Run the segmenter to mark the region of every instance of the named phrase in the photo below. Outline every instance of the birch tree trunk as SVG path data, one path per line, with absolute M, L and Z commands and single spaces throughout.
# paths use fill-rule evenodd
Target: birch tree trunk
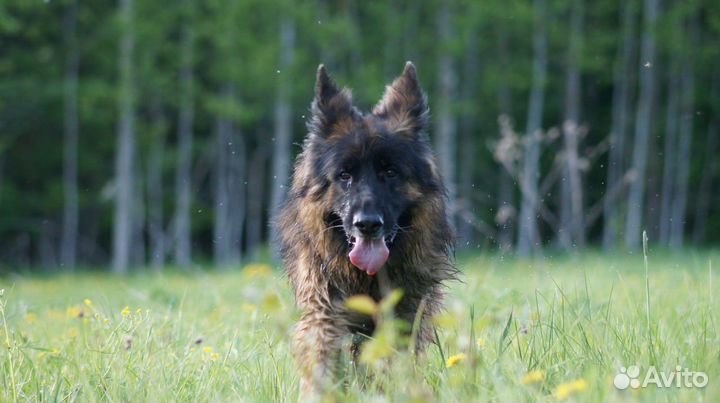
M 449 207 L 451 223 L 455 227 L 455 217 L 457 213 L 455 167 L 457 138 L 455 117 L 453 115 L 452 104 L 456 91 L 456 75 L 453 58 L 448 49 L 448 43 L 453 39 L 452 16 L 448 3 L 443 3 L 439 12 L 437 23 L 439 51 L 437 78 L 439 84 L 437 105 L 435 136 L 435 144 L 439 161 L 439 167 L 448 191 Z
M 715 116 L 711 121 L 708 128 L 705 143 L 705 149 L 702 174 L 699 185 L 694 217 L 693 238 L 693 243 L 697 246 L 701 245 L 705 239 L 706 225 L 708 217 L 713 186 L 713 181 L 714 173 L 717 172 L 718 163 L 716 158 L 720 137 L 718 134 L 718 122 Z M 715 99 L 720 99 L 720 92 L 715 92 L 716 96 Z
M 499 175 L 498 203 L 495 223 L 499 226 L 498 239 L 498 245 L 500 250 L 504 252 L 510 251 L 513 245 L 514 225 L 517 214 L 514 202 L 514 188 L 513 179 L 510 173 L 505 168 L 501 167 Z M 499 115 L 508 117 L 512 116 L 512 92 L 508 83 L 509 78 L 503 75 L 498 92 L 498 99 Z M 497 34 L 497 48 L 498 58 L 503 72 L 510 68 L 509 43 L 509 39 L 507 31 L 501 27 Z
M 604 217 L 603 236 L 603 249 L 608 250 L 616 246 L 618 231 L 621 227 L 622 219 L 618 206 L 617 198 L 611 197 L 622 184 L 625 168 L 625 148 L 628 138 L 628 128 L 632 111 L 632 89 L 635 84 L 636 43 L 635 34 L 637 17 L 634 2 L 627 1 L 621 6 L 622 40 L 617 49 L 613 77 L 612 123 L 605 196 L 603 202 Z
M 165 266 L 166 244 L 164 227 L 163 188 L 163 166 L 167 126 L 158 95 L 153 99 L 150 112 L 152 123 L 152 138 L 147 165 L 147 179 L 146 184 L 148 219 L 148 230 L 150 254 L 150 263 L 153 270 L 159 271 Z
M 640 93 L 638 99 L 637 114 L 635 122 L 635 134 L 632 158 L 633 181 L 631 181 L 627 204 L 628 209 L 625 230 L 625 245 L 631 249 L 637 249 L 640 245 L 645 196 L 645 175 L 650 134 L 652 130 L 653 102 L 655 95 L 656 46 L 655 33 L 659 10 L 659 0 L 643 0 L 643 31 L 641 41 L 641 56 L 639 72 L 640 82 Z
M 248 175 L 247 188 L 251 190 L 246 192 L 247 208 L 247 214 L 246 239 L 248 255 L 253 259 L 257 259 L 259 249 L 262 239 L 262 233 L 264 226 L 264 211 L 263 206 L 266 201 L 264 184 L 266 183 L 266 163 L 267 153 L 265 144 L 259 144 L 252 155 L 250 166 L 252 172 Z
M 679 124 L 679 135 L 677 153 L 676 190 L 673 197 L 669 245 L 671 249 L 677 250 L 683 247 L 689 184 L 689 173 L 693 132 L 695 87 L 694 66 L 694 60 L 695 56 L 692 50 L 696 44 L 698 22 L 695 17 L 687 20 L 687 36 L 686 49 L 690 50 L 684 59 L 680 84 L 681 88 L 680 100 L 681 116 Z
M 673 60 L 669 74 L 667 100 L 665 127 L 663 165 L 663 174 L 662 181 L 659 234 L 659 244 L 666 246 L 669 244 L 671 221 L 671 205 L 674 193 L 675 177 L 675 162 L 677 158 L 677 141 L 678 119 L 679 74 L 677 70 L 677 60 Z
M 522 197 L 521 209 L 518 223 L 519 229 L 518 234 L 517 253 L 521 256 L 528 256 L 534 251 L 539 251 L 541 247 L 537 222 L 539 162 L 542 133 L 542 114 L 544 105 L 545 85 L 547 70 L 547 45 L 545 9 L 546 5 L 545 0 L 533 0 L 534 27 L 533 32 L 533 57 L 532 86 L 529 101 L 525 142 L 525 151 L 523 155 L 521 178 L 520 176 Z
M 135 140 L 134 125 L 134 89 L 133 66 L 134 35 L 133 18 L 133 0 L 119 0 L 120 28 L 121 32 L 119 46 L 119 94 L 118 98 L 119 118 L 117 130 L 117 143 L 116 162 L 115 213 L 113 235 L 113 272 L 122 274 L 127 273 L 130 259 L 130 242 L 132 237 L 133 201 L 134 182 L 132 164 L 134 157 Z
M 290 101 L 290 87 L 292 82 L 291 69 L 293 58 L 293 51 L 295 40 L 295 28 L 293 19 L 285 17 L 280 24 L 280 45 L 279 66 L 280 74 L 277 81 L 277 88 L 274 111 L 274 137 L 273 152 L 271 206 L 273 214 L 279 209 L 285 197 L 289 178 L 290 164 L 290 148 L 292 137 L 292 113 Z
M 73 271 L 76 264 L 78 231 L 78 180 L 77 176 L 78 166 L 78 139 L 79 135 L 78 112 L 78 81 L 79 55 L 76 30 L 77 22 L 77 3 L 72 1 L 66 11 L 63 27 L 63 34 L 66 47 L 64 81 L 64 129 L 63 172 L 64 209 L 60 253 L 60 263 L 66 270 Z
M 214 254 L 215 263 L 221 267 L 227 267 L 239 264 L 241 259 L 242 226 L 244 217 L 244 200 L 245 196 L 244 175 L 244 153 L 241 136 L 237 135 L 231 119 L 220 112 L 216 118 L 216 150 L 215 167 Z M 231 84 L 225 84 L 220 94 L 227 106 L 226 111 L 233 107 L 235 92 Z M 243 153 L 238 153 L 239 149 Z
M 180 107 L 178 122 L 178 158 L 176 170 L 176 195 L 175 236 L 174 255 L 176 264 L 183 269 L 189 268 L 191 264 L 191 217 L 190 212 L 192 200 L 191 193 L 191 177 L 194 107 L 193 96 L 194 98 L 193 88 L 194 84 L 193 63 L 194 32 L 188 17 L 183 25 L 180 43 L 180 71 L 179 75 Z M 191 15 L 190 10 L 192 6 L 192 0 L 188 0 L 184 3 L 186 15 Z
M 460 122 L 461 128 L 460 132 L 462 147 L 460 151 L 460 173 L 459 178 L 461 205 L 458 207 L 470 213 L 466 215 L 460 215 L 458 231 L 460 247 L 469 247 L 475 244 L 474 229 L 472 219 L 466 217 L 474 217 L 473 202 L 475 192 L 474 185 L 474 176 L 476 168 L 477 155 L 478 119 L 478 114 L 473 102 L 477 92 L 477 84 L 478 78 L 481 74 L 480 70 L 478 50 L 477 31 L 473 28 L 467 37 L 465 62 L 463 68 L 463 79 L 464 85 L 461 90 L 461 98 L 465 104 Z
M 584 7 L 583 0 L 572 0 L 569 45 L 567 54 L 565 82 L 565 120 L 563 124 L 564 152 L 564 173 L 561 183 L 561 203 L 560 226 L 558 233 L 558 239 L 562 247 L 567 251 L 571 250 L 574 246 L 583 247 L 585 242 L 583 216 L 583 193 L 580 160 L 578 153 L 580 132 L 579 128 L 581 103 L 581 87 L 579 66 L 582 49 L 582 40 L 584 20 Z

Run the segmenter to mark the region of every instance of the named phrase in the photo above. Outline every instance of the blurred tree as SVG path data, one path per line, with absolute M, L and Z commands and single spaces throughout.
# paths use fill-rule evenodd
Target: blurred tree
M 76 260 L 78 233 L 78 154 L 79 120 L 78 111 L 78 92 L 79 54 L 77 36 L 77 7 L 76 0 L 71 0 L 66 8 L 63 30 L 63 34 L 66 50 L 64 80 L 64 147 L 63 174 L 64 206 L 62 236 L 60 248 L 61 255 L 60 260 L 61 265 L 69 270 L 73 270 L 76 264 Z
M 604 209 L 603 246 L 607 251 L 616 245 L 617 233 L 622 223 L 620 208 L 618 204 L 619 196 L 624 186 L 624 176 L 629 124 L 632 112 L 631 105 L 635 81 L 636 49 L 636 2 L 623 2 L 620 8 L 621 36 L 619 37 L 613 72 L 612 125 L 610 135 L 610 148 L 607 167 L 606 189 L 603 201 Z
M 640 244 L 642 219 L 645 197 L 646 175 L 646 166 L 648 150 L 648 144 L 653 126 L 653 105 L 656 89 L 656 44 L 655 40 L 659 10 L 659 0 L 643 0 L 643 27 L 640 59 L 641 63 L 639 68 L 640 86 L 635 124 L 635 133 L 632 155 L 632 179 L 627 204 L 627 214 L 625 230 L 625 243 L 628 248 L 637 249 Z
M 521 176 L 520 174 L 522 200 L 519 220 L 517 252 L 521 256 L 529 256 L 531 252 L 539 250 L 541 241 L 537 221 L 537 216 L 539 209 L 538 179 L 540 175 L 539 163 L 541 142 L 543 137 L 542 118 L 545 96 L 545 92 L 548 58 L 547 54 L 546 11 L 546 5 L 545 0 L 533 0 L 533 55 L 532 88 L 530 93 L 524 142 L 524 149 Z
M 194 58 L 193 54 L 194 46 L 194 15 L 195 9 L 193 0 L 184 0 L 181 5 L 181 27 L 179 56 L 180 60 L 179 83 L 179 110 L 177 130 L 178 136 L 178 154 L 175 181 L 177 202 L 174 220 L 174 252 L 175 262 L 179 267 L 186 269 L 190 267 L 192 249 L 191 230 L 192 179 L 191 175 L 193 152 L 194 98 Z
M 134 201 L 134 177 L 133 162 L 135 151 L 135 127 L 133 62 L 134 46 L 134 25 L 133 0 L 120 0 L 119 5 L 120 31 L 118 64 L 119 73 L 118 103 L 119 115 L 117 138 L 115 200 L 116 200 L 113 242 L 113 271 L 117 273 L 126 273 L 130 263 L 130 246 L 132 233 Z

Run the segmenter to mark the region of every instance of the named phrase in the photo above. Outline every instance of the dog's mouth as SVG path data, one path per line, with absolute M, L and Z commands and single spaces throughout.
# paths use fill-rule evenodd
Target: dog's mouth
M 387 261 L 389 257 L 389 249 L 387 243 L 387 237 L 371 238 L 358 237 L 350 236 L 350 243 L 351 249 L 348 256 L 351 262 L 354 266 L 372 276 L 376 274 Z

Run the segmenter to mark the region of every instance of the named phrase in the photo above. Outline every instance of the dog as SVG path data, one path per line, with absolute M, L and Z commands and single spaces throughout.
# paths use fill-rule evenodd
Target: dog
M 442 308 L 444 283 L 456 277 L 457 271 L 453 264 L 454 236 L 446 211 L 447 193 L 426 133 L 429 117 L 427 99 L 420 86 L 415 66 L 408 61 L 401 75 L 388 85 L 382 98 L 369 114 L 354 107 L 349 89 L 339 89 L 321 64 L 317 70 L 315 92 L 302 151 L 297 158 L 287 199 L 276 220 L 282 258 L 301 314 L 293 339 L 293 353 L 301 375 L 301 394 L 308 395 L 323 393 L 332 382 L 336 371 L 333 366 L 342 348 L 342 339 L 349 335 L 372 335 L 375 325 L 371 318 L 348 311 L 344 302 L 348 297 L 363 294 L 378 302 L 390 290 L 399 288 L 404 292 L 394 311 L 395 317 L 417 326 L 416 353 L 434 338 L 430 319 Z M 358 345 L 352 351 L 357 355 Z

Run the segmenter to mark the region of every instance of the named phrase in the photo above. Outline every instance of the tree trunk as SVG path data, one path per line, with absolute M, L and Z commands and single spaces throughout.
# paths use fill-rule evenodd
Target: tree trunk
M 64 131 L 63 174 L 64 208 L 61 244 L 60 251 L 60 264 L 67 270 L 73 271 L 76 264 L 78 230 L 78 139 L 79 135 L 78 112 L 78 81 L 79 55 L 76 30 L 77 22 L 77 3 L 73 0 L 67 8 L 63 28 L 63 33 L 66 46 L 64 88 Z
M 272 174 L 271 211 L 273 215 L 280 207 L 286 195 L 290 169 L 290 147 L 292 139 L 292 114 L 290 100 L 290 87 L 292 82 L 291 69 L 293 58 L 293 51 L 295 40 L 295 29 L 294 22 L 289 18 L 284 18 L 280 25 L 280 50 L 279 61 L 280 76 L 277 82 L 277 88 L 274 112 L 274 137 Z
M 146 265 L 145 215 L 146 217 L 145 206 L 145 197 L 144 190 L 142 161 L 140 157 L 140 150 L 135 150 L 137 151 L 133 161 L 133 167 L 134 187 L 133 194 L 134 198 L 133 205 L 131 244 L 132 245 L 130 258 L 131 266 L 136 267 L 142 267 Z
M 663 175 L 662 179 L 661 202 L 659 224 L 659 244 L 666 246 L 669 244 L 671 221 L 671 206 L 675 181 L 675 162 L 677 158 L 678 103 L 679 89 L 679 74 L 677 70 L 677 60 L 672 60 L 673 65 L 669 73 L 666 116 L 665 125 Z
M 499 226 L 498 237 L 498 247 L 503 252 L 511 251 L 513 246 L 514 224 L 517 214 L 514 202 L 514 188 L 513 179 L 510 173 L 505 168 L 501 167 L 499 175 L 498 203 L 495 223 Z M 512 92 L 508 84 L 509 78 L 504 75 L 499 82 L 498 98 L 499 116 L 512 116 Z M 502 71 L 505 72 L 510 68 L 509 41 L 508 33 L 501 27 L 497 35 L 497 46 L 498 58 Z
M 716 117 L 713 117 L 708 127 L 706 139 L 702 175 L 700 180 L 694 218 L 693 237 L 693 242 L 696 246 L 700 246 L 705 239 L 706 225 L 708 217 L 713 187 L 713 178 L 718 166 L 716 155 L 720 138 L 718 134 L 718 122 Z M 720 99 L 720 91 L 714 91 L 714 99 Z
M 178 125 L 178 158 L 176 170 L 176 195 L 177 199 L 175 221 L 175 236 L 174 255 L 176 264 L 183 269 L 188 269 L 191 264 L 191 216 L 190 212 L 192 200 L 191 195 L 191 175 L 194 109 L 193 76 L 193 59 L 194 35 L 191 22 L 186 19 L 181 33 L 180 52 L 180 72 L 179 76 L 180 106 Z M 189 15 L 192 0 L 188 0 L 185 4 Z
M 520 179 L 521 183 L 522 201 L 519 222 L 517 253 L 521 256 L 528 256 L 534 251 L 539 251 L 541 247 L 537 222 L 538 206 L 538 188 L 539 162 L 542 132 L 542 116 L 544 104 L 545 85 L 547 70 L 547 46 L 545 10 L 545 0 L 533 0 L 533 11 L 534 17 L 532 86 L 529 101 L 525 142 L 525 150 L 523 155 L 522 170 Z
M 643 32 L 641 42 L 641 64 L 639 72 L 640 82 L 640 93 L 638 99 L 637 114 L 635 122 L 635 135 L 632 160 L 633 178 L 628 197 L 628 209 L 625 232 L 625 245 L 631 249 L 637 249 L 640 245 L 645 196 L 645 177 L 648 149 L 648 143 L 652 129 L 653 108 L 652 108 L 655 91 L 656 50 L 655 33 L 659 10 L 659 0 L 644 0 L 643 7 Z
M 228 188 L 231 196 L 229 205 L 230 209 L 228 217 L 231 224 L 228 233 L 231 238 L 231 247 L 229 255 L 229 259 L 231 263 L 240 263 L 242 258 L 243 229 L 245 223 L 247 207 L 246 201 L 247 187 L 247 174 L 246 169 L 247 163 L 246 148 L 243 135 L 238 128 L 231 125 L 231 143 L 229 149 L 229 167 Z
M 622 183 L 625 169 L 625 147 L 628 136 L 628 129 L 631 113 L 632 88 L 635 84 L 634 68 L 636 61 L 636 41 L 635 37 L 636 23 L 636 12 L 633 1 L 623 2 L 621 9 L 622 33 L 622 44 L 618 46 L 613 75 L 613 90 L 612 123 L 605 196 L 603 203 L 604 216 L 603 237 L 603 245 L 606 251 L 616 246 L 617 234 L 623 220 L 619 211 L 617 197 L 610 197 Z
M 457 207 L 456 202 L 456 180 L 455 176 L 456 148 L 456 123 L 452 108 L 452 101 L 455 97 L 456 87 L 456 74 L 452 55 L 448 52 L 449 44 L 453 37 L 451 12 L 447 3 L 442 4 L 437 21 L 438 33 L 439 55 L 437 77 L 439 85 L 436 114 L 435 144 L 439 161 L 439 168 L 448 190 L 449 208 L 451 222 L 454 226 Z
M 133 198 L 134 183 L 132 163 L 134 158 L 135 141 L 134 124 L 134 90 L 133 67 L 134 34 L 133 21 L 133 0 L 120 0 L 119 5 L 121 32 L 119 47 L 119 94 L 118 98 L 119 118 L 117 130 L 116 173 L 115 200 L 115 216 L 113 234 L 113 272 L 123 274 L 127 272 L 130 261 L 130 244 L 132 236 L 133 203 L 135 199 Z
M 467 38 L 465 62 L 463 68 L 463 86 L 461 90 L 461 98 L 467 106 L 463 111 L 462 118 L 460 122 L 461 127 L 462 145 L 460 152 L 460 175 L 459 180 L 461 201 L 459 208 L 468 212 L 465 216 L 474 217 L 473 201 L 475 192 L 474 176 L 476 168 L 477 154 L 477 140 L 478 114 L 476 109 L 468 106 L 474 105 L 474 100 L 477 93 L 477 83 L 480 70 L 478 51 L 477 31 L 472 29 Z M 469 248 L 476 243 L 474 227 L 472 220 L 467 218 L 460 218 L 458 230 L 459 240 L 459 246 Z
M 226 267 L 239 264 L 241 259 L 242 226 L 244 218 L 244 200 L 245 196 L 244 175 L 244 149 L 241 136 L 237 135 L 230 118 L 220 113 L 216 118 L 216 148 L 215 171 L 215 208 L 214 237 L 214 258 L 217 266 Z M 221 91 L 221 96 L 228 106 L 225 110 L 231 109 L 234 97 L 234 87 L 230 84 L 226 84 Z
M 561 183 L 561 203 L 560 226 L 558 233 L 558 239 L 562 247 L 567 251 L 571 250 L 574 246 L 583 247 L 585 242 L 583 216 L 583 193 L 580 162 L 578 151 L 580 140 L 580 130 L 581 88 L 579 64 L 582 50 L 582 41 L 584 18 L 584 7 L 583 0 L 572 0 L 569 45 L 567 55 L 565 85 L 565 120 L 563 126 L 564 150 L 564 173 Z
M 156 96 L 152 103 L 150 112 L 152 121 L 152 139 L 147 166 L 147 179 L 146 183 L 148 220 L 148 229 L 151 267 L 156 271 L 160 271 L 165 266 L 166 244 L 164 226 L 163 191 L 163 167 L 166 130 L 165 117 L 162 110 L 159 96 Z
M 254 151 L 251 161 L 252 174 L 248 175 L 248 183 L 247 188 L 251 190 L 246 192 L 246 196 L 248 209 L 248 215 L 246 231 L 247 249 L 248 255 L 253 259 L 257 259 L 260 245 L 262 240 L 262 232 L 264 225 L 264 211 L 263 207 L 265 202 L 264 184 L 266 183 L 266 146 L 261 142 Z
M 673 200 L 669 244 L 671 249 L 678 250 L 683 246 L 684 238 L 689 182 L 689 171 L 693 133 L 695 87 L 694 66 L 694 54 L 691 50 L 684 58 L 680 84 L 681 88 L 680 100 L 681 116 L 679 127 L 679 133 L 677 158 L 676 185 Z M 687 49 L 695 49 L 698 25 L 697 18 L 690 18 L 687 22 Z

